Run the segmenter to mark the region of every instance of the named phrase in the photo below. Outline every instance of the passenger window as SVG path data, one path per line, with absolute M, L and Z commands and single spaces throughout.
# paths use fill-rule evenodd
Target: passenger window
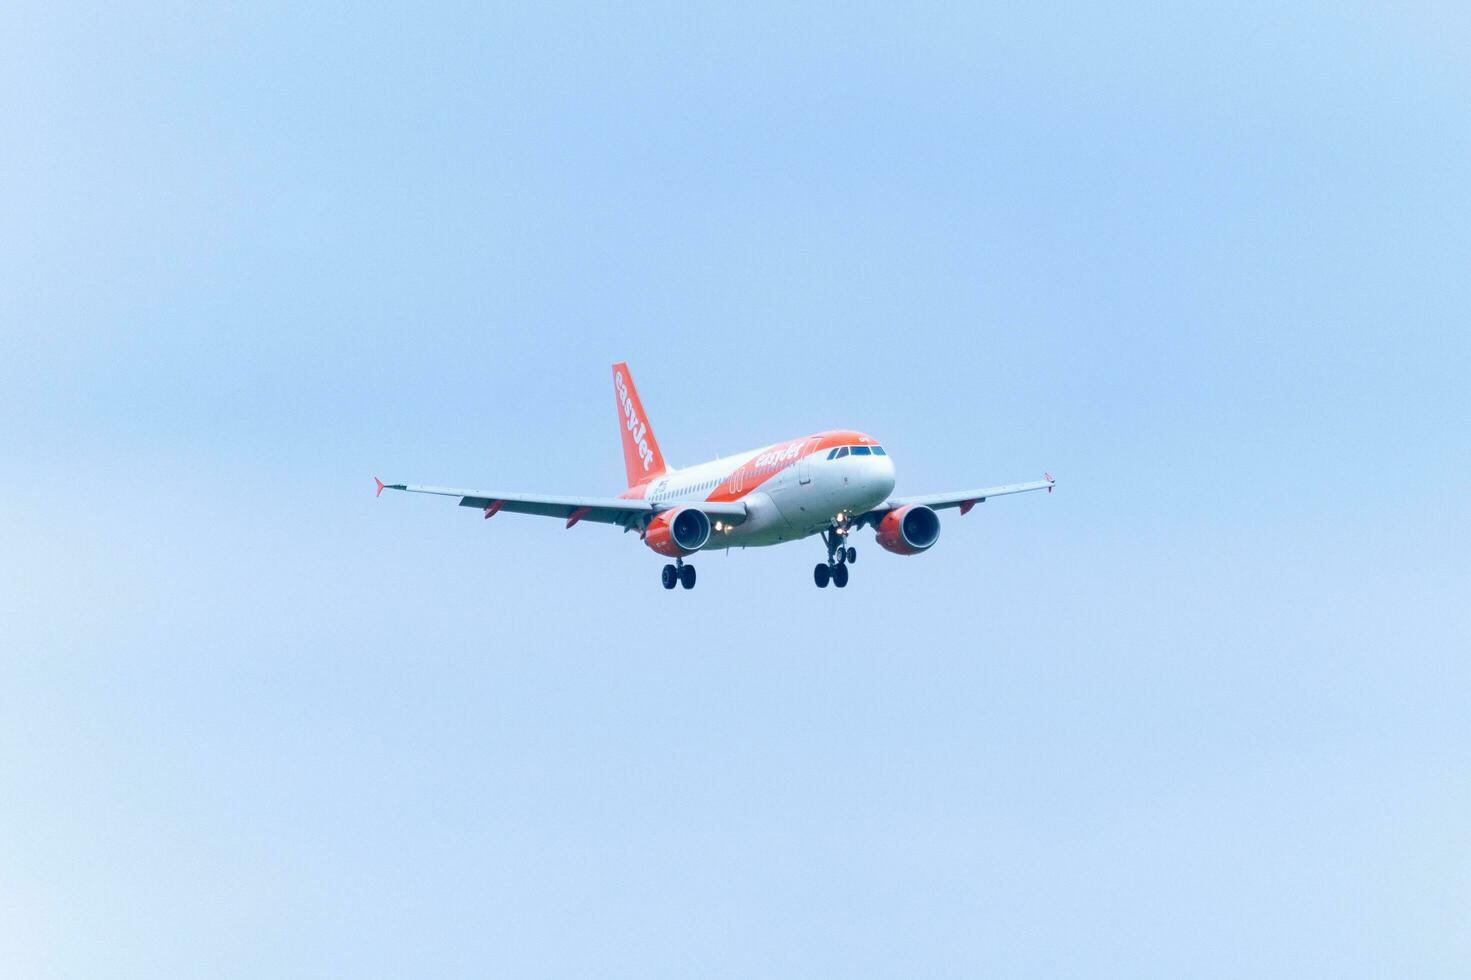
M 849 447 L 840 447 L 836 452 L 836 458 L 843 458 L 849 454 Z
M 854 446 L 851 451 L 854 456 L 863 456 L 870 455 L 870 448 L 866 446 Z

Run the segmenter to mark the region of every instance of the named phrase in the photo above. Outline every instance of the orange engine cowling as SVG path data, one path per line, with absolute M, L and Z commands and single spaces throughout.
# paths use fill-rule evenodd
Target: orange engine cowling
M 914 555 L 927 550 L 939 539 L 940 521 L 934 510 L 927 506 L 916 504 L 899 508 L 886 514 L 879 523 L 876 530 L 877 543 L 886 550 L 901 555 Z
M 698 551 L 709 539 L 711 532 L 711 524 L 707 515 L 695 508 L 684 507 L 660 512 L 649 522 L 644 535 L 644 541 L 653 551 L 669 557 L 683 557 Z

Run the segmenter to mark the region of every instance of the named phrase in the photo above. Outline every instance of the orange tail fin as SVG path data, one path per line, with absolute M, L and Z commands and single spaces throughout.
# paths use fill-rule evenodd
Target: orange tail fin
M 612 366 L 624 456 L 629 487 L 633 487 L 663 474 L 666 466 L 626 363 L 620 362 Z

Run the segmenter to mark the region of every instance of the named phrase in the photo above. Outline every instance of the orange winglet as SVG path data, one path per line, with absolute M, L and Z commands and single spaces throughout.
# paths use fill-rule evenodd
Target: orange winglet
M 969 512 L 978 501 L 975 499 L 960 502 L 959 509 L 960 515 L 963 516 Z
M 496 500 L 484 509 L 484 519 L 489 519 L 501 510 L 504 505 L 505 501 L 501 500 Z
M 374 479 L 376 486 L 375 496 L 381 496 L 382 491 L 385 487 L 385 484 L 380 479 L 375 476 Z
M 1052 492 L 1053 488 L 1051 484 L 1055 483 L 1053 476 L 1048 472 L 1044 472 L 1044 477 L 1049 484 L 1048 489 L 1049 494 Z
M 575 508 L 570 514 L 566 524 L 566 528 L 570 529 L 591 511 L 589 507 L 584 506 Z

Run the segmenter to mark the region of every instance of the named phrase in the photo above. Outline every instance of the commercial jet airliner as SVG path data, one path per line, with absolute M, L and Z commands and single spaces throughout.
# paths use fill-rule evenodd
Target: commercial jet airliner
M 385 489 L 458 497 L 460 506 L 480 508 L 487 519 L 503 511 L 564 519 L 567 529 L 583 521 L 617 525 L 637 533 L 649 548 L 674 562 L 663 565 L 661 581 L 664 589 L 695 587 L 695 567 L 684 560 L 698 551 L 775 545 L 821 535 L 828 559 L 814 566 L 815 586 L 844 588 L 857 555 L 849 536 L 866 525 L 874 527 L 878 546 L 897 555 L 914 555 L 929 550 L 939 538 L 939 509 L 958 508 L 961 516 L 991 497 L 1053 488 L 1051 474 L 1040 481 L 918 496 L 890 497 L 895 484 L 893 459 L 875 438 L 854 430 L 827 430 L 679 470 L 667 467 L 625 362 L 612 366 L 628 488 L 615 497 L 539 495 L 385 483 L 375 477 L 378 496 Z

